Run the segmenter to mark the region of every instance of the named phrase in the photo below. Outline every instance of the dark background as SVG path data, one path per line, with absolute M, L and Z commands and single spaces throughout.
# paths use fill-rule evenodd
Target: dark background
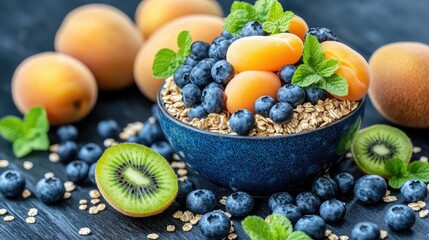
M 190 233 L 183 233 L 180 229 L 182 225 L 180 221 L 174 220 L 171 216 L 174 211 L 183 208 L 175 204 L 164 213 L 158 216 L 142 219 L 134 219 L 123 216 L 109 207 L 107 211 L 94 216 L 78 210 L 78 201 L 83 198 L 88 199 L 88 192 L 92 187 L 86 183 L 73 193 L 72 199 L 53 206 L 47 206 L 36 199 L 34 195 L 28 199 L 7 200 L 0 196 L 0 208 L 7 208 L 15 217 L 15 221 L 7 223 L 0 222 L 0 239 L 71 239 L 78 238 L 78 230 L 82 227 L 91 227 L 92 233 L 87 239 L 140 239 L 153 232 L 159 233 L 162 239 L 202 239 L 199 231 L 196 227 Z M 387 43 L 398 41 L 416 41 L 429 43 L 429 32 L 427 24 L 429 23 L 429 2 L 425 0 L 406 1 L 402 0 L 288 0 L 284 6 L 304 18 L 309 26 L 323 26 L 332 29 L 340 39 L 362 54 L 367 60 L 375 49 Z M 119 8 L 132 18 L 139 0 L 107 0 L 103 1 L 65 0 L 0 0 L 0 118 L 9 115 L 20 115 L 12 101 L 10 86 L 13 73 L 20 62 L 31 55 L 45 51 L 53 51 L 54 36 L 65 15 L 77 6 L 89 3 L 107 3 Z M 80 129 L 81 143 L 92 141 L 101 144 L 101 140 L 97 137 L 95 129 L 96 123 L 102 118 L 112 118 L 118 121 L 122 127 L 132 121 L 144 121 L 150 114 L 149 110 L 151 103 L 134 86 L 125 90 L 112 93 L 101 92 L 96 107 L 88 117 L 76 125 Z M 60 163 L 50 163 L 46 152 L 34 153 L 23 159 L 15 159 L 11 150 L 11 144 L 0 138 L 0 159 L 8 159 L 11 164 L 8 168 L 21 170 L 26 176 L 28 188 L 33 191 L 36 183 L 46 172 L 51 171 L 65 181 L 64 165 Z M 344 223 L 328 227 L 339 235 L 349 235 L 353 225 L 359 221 L 368 220 L 377 222 L 382 229 L 388 229 L 383 222 L 383 215 L 389 204 L 366 206 L 352 199 L 344 199 L 347 204 L 347 214 Z M 429 231 L 429 219 L 418 219 L 412 231 L 400 234 L 389 233 L 389 239 L 427 239 Z M 429 156 L 429 131 L 418 129 L 404 129 L 411 138 L 415 145 L 422 147 L 423 151 L 413 157 L 418 158 L 423 155 Z M 363 126 L 386 122 L 368 103 Z M 192 179 L 198 182 L 198 186 L 213 189 L 219 198 L 228 193 L 191 174 Z M 27 212 L 32 206 L 40 210 L 36 225 L 25 224 Z M 264 200 L 258 200 L 256 213 L 265 216 L 269 214 Z M 338 167 L 359 174 L 350 160 L 346 160 Z M 34 162 L 34 168 L 30 170 L 23 170 L 22 163 L 25 159 Z M 166 233 L 165 228 L 167 224 L 175 224 L 178 230 L 173 234 Z M 226 15 L 232 0 L 220 0 Z M 235 220 L 236 230 L 241 239 L 245 238 L 237 220 Z

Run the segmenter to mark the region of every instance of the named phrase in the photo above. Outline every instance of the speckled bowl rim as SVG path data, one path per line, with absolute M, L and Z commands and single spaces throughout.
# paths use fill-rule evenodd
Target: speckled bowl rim
M 157 104 L 159 108 L 163 113 L 165 115 L 172 121 L 182 127 L 184 127 L 192 131 L 198 132 L 202 134 L 206 134 L 218 137 L 223 137 L 235 139 L 257 140 L 272 139 L 292 138 L 293 137 L 308 134 L 335 126 L 337 124 L 351 117 L 355 114 L 358 113 L 360 108 L 364 107 L 366 102 L 367 96 L 360 100 L 359 106 L 348 115 L 347 116 L 335 121 L 334 123 L 314 129 L 298 133 L 284 135 L 278 136 L 245 136 L 225 134 L 212 132 L 200 129 L 187 124 L 180 121 L 173 116 L 168 113 L 162 101 L 161 94 L 162 96 L 162 90 L 164 89 L 165 83 L 164 83 L 158 92 L 157 97 Z

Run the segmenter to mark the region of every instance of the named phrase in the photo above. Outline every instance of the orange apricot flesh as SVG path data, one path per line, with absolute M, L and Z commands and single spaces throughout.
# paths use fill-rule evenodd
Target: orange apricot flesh
M 289 28 L 289 33 L 295 34 L 296 35 L 303 41 L 305 40 L 305 36 L 308 30 L 308 26 L 304 19 L 296 15 L 295 16 L 292 20 L 291 20 Z

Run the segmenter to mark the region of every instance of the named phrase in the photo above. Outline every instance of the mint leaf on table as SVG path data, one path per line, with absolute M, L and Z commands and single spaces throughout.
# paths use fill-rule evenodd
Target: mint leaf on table
M 287 236 L 291 233 L 292 233 L 293 229 L 291 222 L 285 217 L 283 215 L 277 214 L 272 214 L 270 217 L 269 221 L 269 225 L 271 233 L 272 238 L 275 239 L 286 239 Z
M 418 179 L 422 180 L 424 182 L 429 182 L 429 163 L 418 161 L 414 161 L 410 163 L 407 168 L 408 172 Z
M 152 73 L 153 77 L 160 78 L 164 79 L 174 74 L 174 73 L 183 63 L 186 57 L 190 55 L 191 50 L 192 40 L 189 31 L 182 31 L 178 36 L 177 43 L 179 49 L 177 53 L 170 49 L 165 48 L 158 51 L 155 57 L 152 67 Z
M 286 239 L 287 240 L 312 240 L 312 238 L 308 236 L 308 235 L 301 231 L 296 231 L 294 232 L 293 232 L 289 235 L 288 236 Z
M 282 5 L 277 1 L 275 1 L 271 6 L 271 8 L 268 15 L 268 19 L 264 22 L 262 26 L 264 31 L 268 32 L 270 34 L 284 33 L 285 32 L 289 29 L 290 22 L 294 17 L 295 15 L 290 11 L 288 11 L 284 12 Z
M 242 226 L 247 235 L 253 240 L 272 240 L 271 235 L 270 228 L 267 222 L 264 221 L 261 217 L 253 216 L 247 216 L 242 222 Z
M 393 158 L 385 162 L 385 171 L 392 177 L 401 177 L 406 175 L 407 173 L 407 167 L 404 163 L 403 161 L 398 158 Z
M 403 161 L 397 158 L 392 158 L 386 162 L 385 167 L 385 171 L 390 175 L 389 182 L 389 186 L 395 189 L 399 189 L 404 185 L 406 181 L 414 179 L 418 179 L 424 182 L 429 182 L 429 163 L 422 162 L 418 161 L 412 161 L 407 167 Z
M 0 121 L 0 135 L 1 135 L 7 140 L 11 142 L 15 141 L 17 139 L 21 136 L 23 135 L 23 124 L 22 120 L 17 117 L 13 116 L 9 116 L 2 118 Z

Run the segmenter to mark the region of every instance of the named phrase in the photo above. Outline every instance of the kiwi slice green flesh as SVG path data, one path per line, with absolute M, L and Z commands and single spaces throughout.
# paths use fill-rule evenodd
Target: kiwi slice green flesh
M 178 189 L 178 179 L 168 162 L 159 154 L 147 147 L 141 145 L 130 143 L 123 143 L 108 148 L 104 153 L 97 163 L 95 173 L 96 182 L 99 189 L 103 196 L 109 204 L 120 212 L 126 215 L 136 217 L 142 217 L 154 215 L 159 213 L 166 209 L 175 199 Z
M 412 153 L 412 144 L 408 136 L 402 131 L 393 127 L 385 125 L 374 125 L 360 131 L 357 135 L 353 143 L 352 148 L 353 157 L 356 163 L 361 170 L 369 174 L 376 174 L 385 177 L 389 177 L 385 169 L 385 162 L 390 159 L 395 158 L 400 158 L 406 165 L 410 161 Z

